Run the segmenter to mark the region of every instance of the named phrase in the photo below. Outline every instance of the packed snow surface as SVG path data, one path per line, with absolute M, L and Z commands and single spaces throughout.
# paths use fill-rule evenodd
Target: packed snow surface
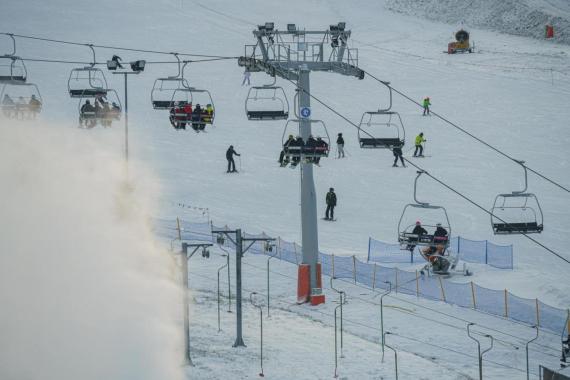
M 0 23 L 4 32 L 112 46 L 236 57 L 244 53 L 244 45 L 255 43 L 251 30 L 270 20 L 280 29 L 293 22 L 300 28 L 322 29 L 343 20 L 352 31 L 351 46 L 359 49 L 359 66 L 418 101 L 429 95 L 435 112 L 569 188 L 569 61 L 566 44 L 498 33 L 529 18 L 517 7 L 496 25 L 466 21 L 479 53 L 449 56 L 442 53 L 461 19 L 437 7 L 445 24 L 391 12 L 397 3 L 367 0 L 355 3 L 316 0 L 282 3 L 254 0 L 248 2 L 183 0 L 78 2 L 29 0 L 2 4 Z M 240 86 L 243 72 L 234 59 L 189 63 L 185 75 L 192 85 L 211 91 L 216 107 L 215 126 L 200 134 L 170 128 L 167 111 L 152 110 L 149 93 L 156 78 L 177 74 L 176 65 L 152 63 L 175 60 L 173 56 L 98 48 L 96 59 L 102 63 L 116 53 L 127 62 L 145 58 L 149 63 L 142 75 L 129 77 L 129 149 L 131 165 L 146 167 L 152 175 L 128 168 L 132 186 L 151 192 L 160 209 L 150 216 L 204 221 L 201 211 L 178 207 L 178 203 L 206 209 L 211 220 L 300 242 L 299 169 L 280 168 L 277 164 L 285 122 L 248 122 L 243 108 L 248 86 Z M 396 241 L 398 220 L 405 204 L 413 201 L 414 168 L 393 168 L 391 151 L 359 150 L 355 128 L 316 102 L 312 102 L 312 114 L 325 122 L 332 140 L 342 131 L 349 157 L 334 160 L 334 151 L 314 169 L 319 213 L 324 213 L 324 198 L 328 187 L 334 187 L 339 200 L 335 224 L 319 220 L 319 243 L 321 251 L 365 259 L 369 235 L 388 242 Z M 533 338 L 533 329 L 438 303 L 422 301 L 422 305 L 444 310 L 461 319 L 452 327 L 435 322 L 422 322 L 427 316 L 419 307 L 391 302 L 393 314 L 387 317 L 390 330 L 471 355 L 442 354 L 438 348 L 396 339 L 393 343 L 402 354 L 402 378 L 416 378 L 425 367 L 425 378 L 475 378 L 477 373 L 474 343 L 465 337 L 465 320 L 509 332 L 491 359 L 518 369 L 489 364 L 489 378 L 524 378 L 524 340 Z M 488 210 L 496 194 L 522 189 L 524 178 L 522 168 L 433 116 L 422 117 L 420 108 L 395 94 L 393 109 L 401 113 L 406 129 L 405 156 L 410 156 L 414 137 L 423 131 L 427 139 L 426 158 L 413 161 Z M 418 198 L 446 207 L 455 234 L 474 240 L 488 239 L 499 244 L 514 244 L 514 271 L 478 268 L 469 280 L 489 288 L 507 290 L 524 298 L 536 298 L 560 309 L 570 306 L 569 265 L 521 236 L 493 236 L 488 215 L 432 180 L 421 178 Z M 327 305 L 317 308 L 294 306 L 296 286 L 294 269 L 275 265 L 278 272 L 292 271 L 274 295 L 286 301 L 268 324 L 268 366 L 274 378 L 330 378 L 334 366 L 330 340 L 325 347 L 314 347 L 315 341 L 331 339 L 335 293 L 327 289 Z M 188 369 L 188 378 L 257 377 L 256 309 L 246 305 L 247 349 L 233 350 L 229 313 L 225 313 L 224 333 L 216 334 L 216 271 L 224 262 L 214 250 L 212 260 L 190 270 L 193 293 L 192 326 L 197 367 Z M 85 64 L 62 64 L 28 61 L 29 80 L 39 85 L 44 101 L 41 124 L 0 121 L 2 128 L 39 128 L 58 131 L 40 141 L 30 138 L 29 144 L 50 146 L 60 133 L 84 134 L 71 143 L 84 152 L 123 152 L 124 133 L 122 121 L 110 129 L 75 130 L 79 103 L 67 95 L 67 81 L 70 69 Z M 327 73 L 311 74 L 311 93 L 357 124 L 363 112 L 381 108 L 389 101 L 387 92 L 368 76 L 363 80 Z M 545 230 L 534 238 L 569 259 L 569 194 L 529 173 L 529 190 L 539 197 L 544 214 Z M 379 332 L 367 333 L 347 327 L 347 358 L 342 367 L 348 378 L 391 378 L 391 354 L 380 371 Z M 17 54 L 23 57 L 88 62 L 92 57 L 88 47 L 17 38 Z M 533 375 L 539 362 L 556 366 L 560 336 L 545 334 L 540 346 L 533 351 Z M 349 315 L 367 325 L 378 326 L 377 297 L 355 305 Z M 567 19 L 567 2 L 525 2 L 533 9 Z M 242 156 L 237 161 L 239 174 L 226 174 L 225 151 L 231 143 Z M 248 272 L 248 291 L 264 292 L 264 269 Z M 108 83 L 123 95 L 123 76 L 107 74 Z M 158 341 L 152 350 L 137 357 L 163 358 L 164 345 Z M 399 11 L 420 15 L 412 2 L 399 2 Z M 259 85 L 272 82 L 264 73 L 254 73 L 251 84 Z M 277 80 L 293 103 L 294 88 L 290 82 Z M 353 297 L 375 297 L 368 289 L 351 289 Z M 11 39 L 0 38 L 0 51 L 11 51 Z M 532 35 L 543 29 L 541 16 L 536 16 Z M 471 2 L 477 11 L 489 3 L 483 0 Z M 397 310 L 410 310 L 415 316 L 403 316 Z M 10 234 L 7 219 L 1 233 Z M 2 151 L 3 159 L 16 160 Z M 326 311 L 326 317 L 316 318 L 320 311 Z M 473 11 L 483 19 L 486 12 Z M 48 260 L 64 260 L 56 255 Z

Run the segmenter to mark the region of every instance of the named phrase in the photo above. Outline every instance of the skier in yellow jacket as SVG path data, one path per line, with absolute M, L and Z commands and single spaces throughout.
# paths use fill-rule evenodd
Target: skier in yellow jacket
M 415 150 L 413 156 L 416 157 L 423 157 L 423 148 L 422 144 L 427 141 L 424 137 L 424 135 L 422 131 L 415 139 Z M 419 150 L 419 155 L 418 153 Z

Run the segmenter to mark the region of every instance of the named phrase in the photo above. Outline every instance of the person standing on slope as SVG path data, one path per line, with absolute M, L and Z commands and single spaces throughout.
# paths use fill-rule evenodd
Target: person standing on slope
M 423 99 L 423 116 L 426 116 L 426 113 L 429 117 L 430 113 L 430 109 L 429 108 L 431 105 L 430 99 L 431 98 L 427 97 Z
M 326 202 L 327 206 L 325 216 L 325 220 L 334 220 L 334 209 L 336 206 L 337 202 L 337 198 L 335 193 L 334 192 L 334 188 L 331 187 L 326 195 Z
M 407 167 L 406 166 L 404 162 L 403 155 L 401 147 L 397 146 L 396 146 L 394 147 L 393 148 L 393 154 L 395 158 L 394 159 L 393 167 L 398 167 L 398 166 L 397 162 L 399 158 L 401 162 L 403 167 Z
M 422 144 L 427 141 L 424 137 L 424 135 L 422 131 L 415 139 L 415 150 L 413 156 L 415 157 L 420 156 L 418 157 L 423 157 L 423 146 Z M 419 151 L 419 156 L 418 154 Z
M 341 154 L 343 159 L 345 156 L 344 147 L 344 143 L 345 143 L 343 138 L 342 133 L 338 133 L 337 142 L 338 157 L 336 158 L 341 158 Z
M 228 173 L 230 173 L 237 172 L 235 168 L 235 163 L 233 157 L 235 155 L 240 156 L 240 154 L 235 151 L 233 145 L 230 145 L 230 146 L 226 152 L 226 158 L 228 162 L 227 174 Z

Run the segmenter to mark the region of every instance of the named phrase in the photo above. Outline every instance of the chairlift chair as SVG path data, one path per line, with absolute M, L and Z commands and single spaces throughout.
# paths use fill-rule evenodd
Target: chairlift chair
M 328 157 L 330 149 L 330 138 L 325 123 L 321 120 L 308 120 L 292 119 L 287 121 L 282 137 L 282 149 L 285 155 L 295 160 L 300 160 L 301 158 L 312 159 L 319 159 L 322 157 Z M 303 140 L 302 144 L 298 144 L 296 143 L 290 144 L 288 140 L 291 135 L 296 139 L 300 136 L 300 122 L 305 121 L 311 123 L 311 127 L 312 131 L 311 135 L 313 140 Z
M 417 174 L 414 184 L 414 203 L 407 204 L 404 208 L 398 224 L 398 240 L 402 250 L 410 251 L 418 245 L 420 248 L 420 253 L 432 268 L 433 272 L 437 274 L 448 274 L 450 269 L 455 269 L 457 261 L 448 251 L 450 244 L 450 239 L 452 230 L 447 212 L 443 206 L 433 205 L 426 202 L 422 202 L 417 199 L 417 184 L 419 177 L 425 172 L 420 170 Z M 413 230 L 418 220 L 421 221 L 421 226 L 429 232 L 426 234 L 414 234 Z M 438 223 L 447 231 L 447 235 L 444 237 L 435 236 L 435 232 Z M 434 264 L 438 260 L 443 260 L 443 264 L 437 269 L 433 268 Z M 431 252 L 428 254 L 420 247 L 431 247 Z
M 0 83 L 25 83 L 27 79 L 27 70 L 24 61 L 19 57 L 12 55 L 4 55 L 0 57 Z
M 178 71 L 176 75 L 156 79 L 154 83 L 153 88 L 151 91 L 151 102 L 154 109 L 163 110 L 168 110 L 173 109 L 175 105 L 174 101 L 178 91 L 178 96 L 185 95 L 181 91 L 190 87 L 187 80 L 184 77 L 184 72 L 179 58 L 177 53 L 172 53 L 176 59 Z
M 279 120 L 288 119 L 289 115 L 289 103 L 283 87 L 275 85 L 276 77 L 272 84 L 260 86 L 253 86 L 249 89 L 245 104 L 246 117 L 250 120 Z
M 514 191 L 510 193 L 500 194 L 496 196 L 491 212 L 491 224 L 495 235 L 518 234 L 541 233 L 543 230 L 543 213 L 536 195 L 527 192 L 528 182 L 527 169 L 523 161 L 516 161 L 523 167 L 525 175 L 525 185 L 523 191 Z
M 377 110 L 379 111 L 366 112 L 362 115 L 361 120 L 358 126 L 358 139 L 361 148 L 392 149 L 395 147 L 403 147 L 405 143 L 405 131 L 403 123 L 399 113 L 392 111 Z
M 75 68 L 71 70 L 68 81 L 68 91 L 71 98 L 92 98 L 102 96 L 106 96 L 109 89 L 105 76 L 102 70 L 91 66 L 85 66 L 87 67 Z
M 13 34 L 7 34 L 12 40 L 13 47 L 11 53 L 5 54 L 0 56 L 0 83 L 22 83 L 26 82 L 27 78 L 27 70 L 23 59 L 17 56 L 16 55 L 16 42 L 15 38 Z
M 183 92 L 184 89 L 188 89 L 189 87 L 188 81 L 181 77 L 168 77 L 164 78 L 159 78 L 155 80 L 151 94 L 151 102 L 154 109 L 161 110 L 169 110 L 175 107 L 175 99 L 183 95 L 188 95 Z
M 78 101 L 79 124 L 79 128 L 93 128 L 98 123 L 105 127 L 110 127 L 113 121 L 120 120 L 122 112 L 122 106 L 118 95 L 116 91 L 112 89 L 108 89 L 105 95 L 91 97 L 89 98 L 83 98 Z M 94 108 L 96 101 L 99 101 L 99 99 L 103 99 L 110 107 L 107 111 L 103 108 L 96 110 L 82 110 L 82 107 L 88 99 Z M 118 107 L 118 109 L 113 108 L 112 103 L 115 103 Z
M 3 83 L 2 89 L 0 92 L 0 98 L 1 106 L 4 116 L 17 118 L 20 114 L 23 119 L 25 115 L 33 117 L 41 112 L 43 105 L 43 101 L 38 87 L 35 83 L 13 82 Z M 7 95 L 9 101 L 4 100 Z

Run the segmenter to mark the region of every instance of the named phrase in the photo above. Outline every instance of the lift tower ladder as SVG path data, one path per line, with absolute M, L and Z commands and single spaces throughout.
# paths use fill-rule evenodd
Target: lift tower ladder
M 264 72 L 273 77 L 277 76 L 297 83 L 297 101 L 295 113 L 300 119 L 300 134 L 305 143 L 311 134 L 310 95 L 310 80 L 309 76 L 312 71 L 328 72 L 357 77 L 359 79 L 364 79 L 364 71 L 358 68 L 358 49 L 348 48 L 348 40 L 351 34 L 350 30 L 345 30 L 345 22 L 340 22 L 323 31 L 300 30 L 293 24 L 288 24 L 285 31 L 277 30 L 272 22 L 267 22 L 252 32 L 258 43 L 245 46 L 245 55 L 238 59 L 238 65 L 251 72 Z M 316 297 L 320 282 L 317 277 L 318 249 L 318 237 L 316 196 L 313 175 L 313 164 L 301 161 L 301 216 L 302 246 L 302 264 L 309 267 L 309 289 L 308 294 L 298 289 L 299 302 L 309 301 L 316 304 L 324 301 L 323 296 Z M 303 281 L 299 277 L 299 285 Z M 300 276 L 302 272 L 300 267 L 299 272 Z

